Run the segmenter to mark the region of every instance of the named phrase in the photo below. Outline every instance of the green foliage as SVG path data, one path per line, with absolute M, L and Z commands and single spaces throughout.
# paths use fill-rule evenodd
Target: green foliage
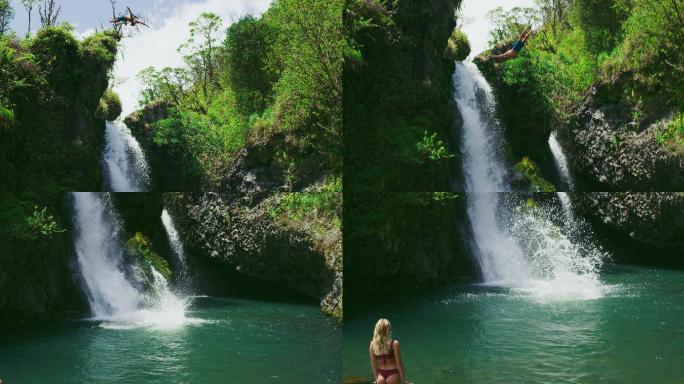
M 49 83 L 63 94 L 67 98 L 76 95 L 80 90 L 82 85 L 79 82 L 79 72 L 76 67 L 81 64 L 81 58 L 79 50 L 79 43 L 70 31 L 64 28 L 58 27 L 41 28 L 31 42 L 31 50 L 34 55 L 36 60 L 46 72 L 45 76 Z
M 189 70 L 195 92 L 194 97 L 199 111 L 205 112 L 207 104 L 213 91 L 218 88 L 218 75 L 220 72 L 220 66 L 219 59 L 221 55 L 222 48 L 219 43 L 220 37 L 220 30 L 223 20 L 217 15 L 212 13 L 204 12 L 195 20 L 189 24 L 190 30 L 190 36 L 187 41 L 178 48 Z
M 174 157 L 182 159 L 183 172 L 197 173 L 196 177 L 205 178 L 211 182 L 216 182 L 221 176 L 220 172 L 232 155 L 236 151 L 244 144 L 246 135 L 246 124 L 240 117 L 226 108 L 232 100 L 229 94 L 224 93 L 219 95 L 213 102 L 207 114 L 173 108 L 169 112 L 169 117 L 154 123 L 154 135 L 153 140 L 156 145 L 164 147 L 175 154 Z
M 0 161 L 3 171 L 0 175 L 0 184 L 14 190 L 31 190 L 41 196 L 57 192 L 79 190 L 98 190 L 102 184 L 99 160 L 101 129 L 95 129 L 96 119 L 96 110 L 109 82 L 109 72 L 114 62 L 118 43 L 117 36 L 109 32 L 97 33 L 81 42 L 76 40 L 71 29 L 66 26 L 40 29 L 35 37 L 21 40 L 13 36 L 0 36 L 0 93 L 0 117 L 2 128 L 0 132 Z
M 5 242 L 32 242 L 36 240 L 49 241 L 66 232 L 58 218 L 51 214 L 60 200 L 61 196 L 57 192 L 50 195 L 39 195 L 35 193 L 24 193 L 0 192 L 0 237 Z M 38 204 L 44 208 L 39 208 Z
M 514 169 L 522 174 L 530 183 L 530 192 L 555 192 L 555 186 L 540 176 L 539 175 L 539 169 L 536 163 L 535 163 L 527 157 L 523 157 L 520 162 L 515 165 Z
M 275 32 L 269 24 L 252 16 L 248 16 L 231 25 L 224 43 L 226 54 L 227 72 L 230 85 L 235 93 L 239 112 L 246 116 L 263 111 L 271 100 L 273 95 L 273 86 L 277 78 L 277 73 L 270 67 L 271 43 L 276 36 Z
M 536 8 L 530 7 L 514 7 L 510 10 L 506 10 L 500 6 L 493 9 L 487 13 L 487 17 L 494 26 L 490 32 L 490 38 L 489 42 L 490 46 L 494 46 L 501 42 L 507 42 L 516 40 L 526 27 L 532 25 L 536 25 L 540 20 L 539 12 Z
M 342 76 L 343 53 L 346 45 L 343 33 L 341 16 L 343 8 L 343 1 L 303 0 L 283 0 L 275 3 L 263 18 L 279 32 L 273 46 L 273 54 L 279 59 L 280 76 L 274 87 L 275 94 L 273 106 L 274 130 L 287 133 L 290 146 L 286 150 L 290 156 L 280 160 L 289 162 L 295 168 L 309 173 L 314 169 L 323 169 L 332 174 L 340 174 L 342 163 Z
M 51 236 L 55 234 L 66 232 L 55 219 L 53 215 L 49 214 L 46 206 L 40 209 L 35 205 L 33 214 L 26 219 L 27 225 L 32 229 L 35 234 L 39 234 L 45 236 Z
M 221 20 L 214 14 L 204 14 L 190 24 L 191 36 L 179 49 L 183 54 L 187 66 L 180 68 L 146 69 L 139 74 L 143 87 L 141 103 L 164 102 L 172 105 L 171 116 L 154 124 L 154 144 L 178 161 L 183 162 L 211 186 L 218 183 L 227 164 L 238 149 L 248 144 L 259 145 L 272 141 L 272 163 L 287 171 L 290 186 L 300 178 L 314 179 L 329 175 L 334 176 L 341 174 L 341 138 L 342 53 L 346 44 L 342 34 L 341 21 L 342 1 L 307 0 L 303 1 L 283 0 L 274 3 L 261 18 L 244 17 L 229 28 L 223 41 L 219 41 Z
M 100 100 L 96 113 L 97 116 L 108 121 L 114 121 L 121 115 L 122 111 L 122 105 L 119 96 L 109 87 Z
M 602 52 L 609 51 L 621 40 L 622 34 L 622 25 L 629 15 L 631 0 L 574 0 L 571 10 L 570 16 L 570 20 L 582 34 L 585 48 L 592 54 L 597 55 Z
M 452 33 L 448 40 L 446 49 L 445 50 L 445 57 L 450 60 L 458 61 L 462 61 L 467 58 L 471 51 L 469 41 L 467 35 L 459 29 L 457 27 Z
M 340 178 L 334 177 L 322 185 L 319 191 L 315 192 L 307 192 L 289 193 L 283 194 L 282 198 L 277 201 L 277 203 L 269 208 L 269 215 L 273 218 L 283 217 L 291 221 L 300 221 L 310 215 L 334 218 L 339 226 L 339 219 L 341 207 L 341 198 L 342 182 Z
M 0 106 L 0 129 L 8 130 L 15 125 L 16 121 L 13 111 L 1 105 Z
M 684 113 L 679 113 L 669 122 L 662 131 L 656 133 L 656 139 L 659 143 L 680 153 L 684 153 Z
M 684 105 L 684 54 L 680 48 L 684 42 L 684 19 L 680 16 L 684 6 L 684 0 L 576 0 L 571 6 L 560 2 L 541 1 L 540 16 L 544 22 L 518 58 L 501 65 L 504 82 L 515 87 L 526 87 L 519 94 L 532 95 L 533 102 L 526 101 L 526 105 L 546 105 L 553 119 L 566 120 L 572 116 L 579 101 L 584 98 L 587 89 L 596 83 L 615 84 L 622 93 L 619 97 L 631 108 L 636 123 L 646 120 L 649 111 L 644 109 L 649 104 L 651 109 L 663 108 L 661 99 L 667 100 L 669 109 L 680 110 Z M 515 17 L 502 12 L 497 13 L 495 23 L 498 27 L 493 34 L 502 40 L 510 39 L 511 28 L 501 27 L 511 24 L 508 20 Z M 661 104 L 658 108 L 654 108 L 652 104 Z
M 418 144 L 418 150 L 421 155 L 425 160 L 426 162 L 430 160 L 436 161 L 454 158 L 454 155 L 449 153 L 445 146 L 443 141 L 437 138 L 437 133 L 430 134 L 425 130 L 423 138 Z
M 148 238 L 144 236 L 141 232 L 136 232 L 134 236 L 127 241 L 130 250 L 140 258 L 141 267 L 147 281 L 154 281 L 151 269 L 152 267 L 163 276 L 167 281 L 171 278 L 173 273 L 167 261 L 151 249 L 151 244 Z

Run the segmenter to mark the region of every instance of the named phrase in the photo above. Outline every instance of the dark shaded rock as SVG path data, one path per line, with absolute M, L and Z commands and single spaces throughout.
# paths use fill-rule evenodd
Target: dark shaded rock
M 436 201 L 430 193 L 356 193 L 346 192 L 345 196 L 344 235 L 345 265 L 345 290 L 349 296 L 434 288 L 445 283 L 472 280 L 477 276 L 477 271 L 467 247 L 468 229 L 461 223 L 467 223 L 465 211 L 465 198 Z
M 280 191 L 285 191 L 289 189 L 284 180 L 284 170 L 274 159 L 274 154 L 278 146 L 282 145 L 284 138 L 282 134 L 272 136 L 270 140 L 260 143 L 250 143 L 238 151 L 220 184 L 220 190 L 248 196 L 251 202 L 254 198 L 258 202 L 273 193 Z
M 633 239 L 661 247 L 668 246 L 684 246 L 684 238 L 682 234 L 684 230 L 684 193 L 657 193 L 617 192 L 614 193 L 599 192 L 591 193 L 573 194 L 583 215 L 593 221 L 627 234 Z
M 340 231 L 328 231 L 322 237 L 314 235 L 304 219 L 300 228 L 279 224 L 270 211 L 282 196 L 278 193 L 253 205 L 245 204 L 240 195 L 227 193 L 166 194 L 167 208 L 172 212 L 178 231 L 192 254 L 219 260 L 227 271 L 234 271 L 269 282 L 275 282 L 321 301 L 322 310 L 341 319 L 342 311 L 342 243 Z
M 607 248 L 612 250 L 615 260 L 619 262 L 636 262 L 648 265 L 675 265 L 684 266 L 684 238 L 681 234 L 684 230 L 684 194 L 680 192 L 646 193 L 632 192 L 574 193 L 572 197 L 579 211 L 596 229 L 597 236 L 607 244 Z

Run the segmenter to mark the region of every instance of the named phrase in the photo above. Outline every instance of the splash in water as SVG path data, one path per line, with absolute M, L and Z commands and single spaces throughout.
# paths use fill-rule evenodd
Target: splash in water
M 603 291 L 598 275 L 603 254 L 590 246 L 579 244 L 563 232 L 570 228 L 554 226 L 542 209 L 518 209 L 515 204 L 506 204 L 502 202 L 507 193 L 498 193 L 512 190 L 506 181 L 507 171 L 504 160 L 500 125 L 496 118 L 496 102 L 490 87 L 474 63 L 456 63 L 456 71 L 454 76 L 455 100 L 463 122 L 462 131 L 463 174 L 467 196 L 467 210 L 474 240 L 473 251 L 478 260 L 485 284 L 506 286 L 541 299 L 589 299 L 601 296 Z M 566 214 L 572 215 L 572 210 L 568 209 Z
M 129 128 L 122 121 L 106 122 L 105 139 L 105 145 L 103 155 L 104 172 L 106 176 L 108 189 L 117 192 L 138 192 L 147 190 L 149 186 L 149 175 L 148 166 L 141 148 L 139 144 L 132 134 Z
M 124 263 L 124 255 L 120 239 L 120 222 L 113 208 L 111 198 L 108 194 L 88 193 L 73 193 L 76 254 L 84 288 L 86 293 L 94 320 L 102 321 L 102 326 L 110 328 L 125 328 L 148 327 L 164 328 L 181 326 L 187 322 L 185 315 L 187 301 L 172 294 L 167 282 L 162 275 L 152 268 L 152 276 L 151 289 L 145 290 L 139 287 L 144 278 L 137 268 L 128 268 Z
M 552 210 L 544 206 L 525 208 L 518 206 L 511 215 L 510 231 L 523 251 L 530 273 L 528 279 L 519 287 L 520 291 L 528 293 L 541 300 L 595 299 L 603 296 L 607 289 L 599 280 L 599 272 L 606 255 L 601 249 L 591 242 L 573 217 L 571 221 L 561 220 L 564 224 L 562 227 L 554 223 Z M 584 236 L 572 236 L 579 233 Z

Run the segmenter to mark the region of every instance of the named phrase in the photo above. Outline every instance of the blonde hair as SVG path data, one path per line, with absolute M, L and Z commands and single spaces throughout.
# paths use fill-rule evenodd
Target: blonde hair
M 382 318 L 377 321 L 375 327 L 373 337 L 371 342 L 371 346 L 372 352 L 376 355 L 381 355 L 388 354 L 390 350 L 389 340 L 391 339 L 391 323 L 386 319 Z

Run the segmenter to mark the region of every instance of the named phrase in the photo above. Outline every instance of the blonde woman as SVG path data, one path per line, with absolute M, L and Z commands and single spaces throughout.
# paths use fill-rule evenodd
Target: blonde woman
M 376 384 L 395 384 L 402 383 L 407 384 L 409 383 L 405 376 L 401 357 L 399 341 L 392 339 L 390 322 L 386 319 L 379 319 L 375 326 L 373 337 L 369 348 L 371 365 Z

